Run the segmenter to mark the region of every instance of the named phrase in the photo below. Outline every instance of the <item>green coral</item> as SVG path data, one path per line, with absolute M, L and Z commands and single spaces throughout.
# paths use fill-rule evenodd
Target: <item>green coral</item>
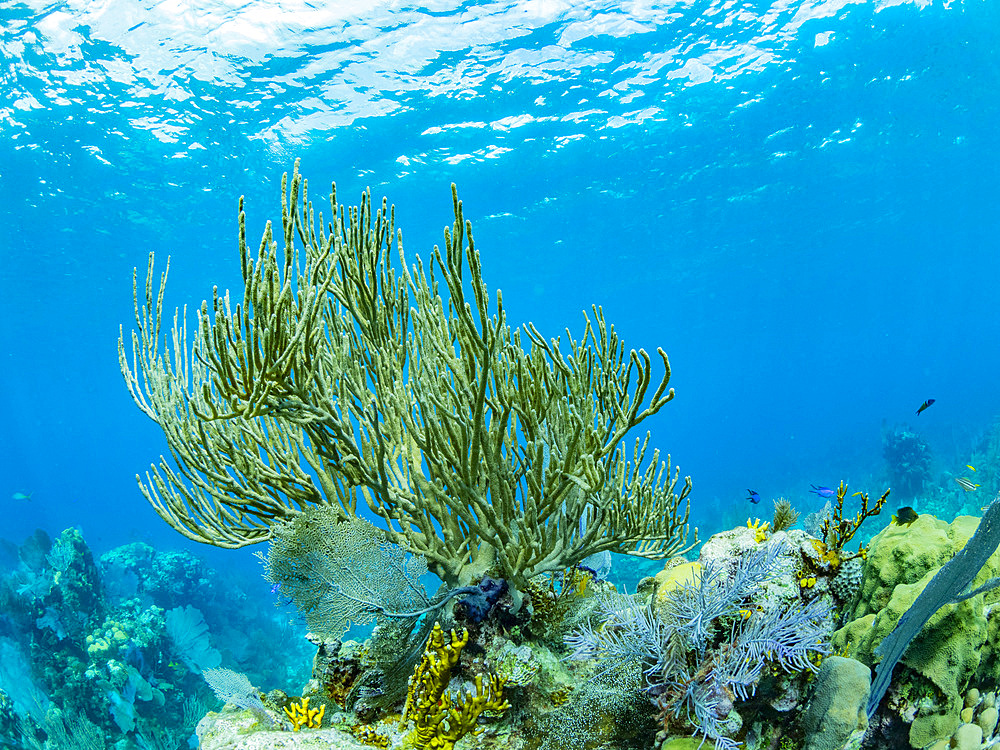
M 499 292 L 492 297 L 482 279 L 480 257 L 453 188 L 454 224 L 428 258 L 409 266 L 388 204 L 376 207 L 366 192 L 359 208 L 344 209 L 331 193 L 328 218 L 313 208 L 297 165 L 290 182 L 283 180 L 281 226 L 276 230 L 268 223 L 256 254 L 248 247 L 240 202 L 240 266 L 245 286 L 242 303 L 217 293 L 202 305 L 191 345 L 183 316 L 176 317 L 172 348 L 162 349 L 163 276 L 156 294 L 151 256 L 144 297 L 134 283 L 136 321 L 131 362 L 119 340 L 120 365 L 135 403 L 162 427 L 179 472 L 164 461 L 139 482 L 147 499 L 169 524 L 189 538 L 223 547 L 239 547 L 269 539 L 274 522 L 292 517 L 311 505 L 328 505 L 345 520 L 358 516 L 358 502 L 382 519 L 390 541 L 426 559 L 431 570 L 450 584 L 467 582 L 489 569 L 518 586 L 536 574 L 570 568 L 591 554 L 607 550 L 651 558 L 666 557 L 686 549 L 690 483 L 649 447 L 649 434 L 626 447 L 631 431 L 673 398 L 668 357 L 658 349 L 663 371 L 657 383 L 648 353 L 628 350 L 596 306 L 579 338 L 545 339 L 530 323 L 522 330 L 510 328 Z
M 870 542 L 859 595 L 850 620 L 884 609 L 897 585 L 917 583 L 930 571 L 936 571 L 966 544 L 978 527 L 979 517 L 961 516 L 949 523 L 928 514 L 922 514 L 912 523 L 907 525 L 891 524 L 884 529 Z M 997 571 L 976 579 L 978 585 L 991 576 L 1000 573 L 998 566 L 988 564 L 987 568 Z M 999 596 L 995 594 L 988 601 L 992 601 Z
M 970 683 L 995 681 L 997 676 L 996 657 L 990 639 L 1000 628 L 990 606 L 1000 595 L 995 589 L 960 602 L 944 605 L 930 619 L 906 650 L 894 681 L 902 695 L 924 695 L 920 709 L 910 728 L 910 742 L 915 747 L 921 747 L 936 739 L 949 736 L 957 725 L 962 693 Z M 950 524 L 926 514 L 907 526 L 891 525 L 878 534 L 870 544 L 859 600 L 851 618 L 833 637 L 834 650 L 873 665 L 873 651 L 889 633 L 938 571 L 971 537 L 980 521 L 977 517 L 958 517 Z M 999 551 L 993 555 L 970 586 L 971 590 L 1000 574 L 1000 555 Z

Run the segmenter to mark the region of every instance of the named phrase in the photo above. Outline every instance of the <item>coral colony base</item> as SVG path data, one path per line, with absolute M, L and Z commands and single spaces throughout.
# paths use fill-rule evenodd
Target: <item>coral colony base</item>
M 802 519 L 785 499 L 774 502 L 774 515 L 713 536 L 700 545 L 688 527 L 690 484 L 634 429 L 674 398 L 666 353 L 658 382 L 648 354 L 629 350 L 595 307 L 578 339 L 546 339 L 532 326 L 510 330 L 499 293 L 491 297 L 480 275 L 480 259 L 458 198 L 443 248 L 408 266 L 387 202 L 344 208 L 332 193 L 328 218 L 312 207 L 297 167 L 283 185 L 281 226 L 267 226 L 256 254 L 247 245 L 241 201 L 239 262 L 246 288 L 241 302 L 216 294 L 201 306 L 190 342 L 183 314 L 168 337 L 162 333 L 164 272 L 156 289 L 151 257 L 145 286 L 134 285 L 137 330 L 119 348 L 122 371 L 136 404 L 162 427 L 175 463 L 163 461 L 138 482 L 147 500 L 170 525 L 189 538 L 225 548 L 268 542 L 260 556 L 274 591 L 296 607 L 310 630 L 307 645 L 258 617 L 192 557 L 130 544 L 95 560 L 75 529 L 52 541 L 41 533 L 9 550 L 12 571 L 0 580 L 0 748 L 29 748 L 330 748 L 687 749 L 981 748 L 996 744 L 1000 557 L 1000 502 L 948 523 L 909 508 L 883 523 L 889 490 L 876 499 L 839 485 L 823 512 Z M 628 594 L 607 581 L 611 552 L 664 562 Z M 363 642 L 345 639 L 351 625 L 375 627 Z M 883 527 L 866 545 L 859 530 L 866 521 Z M 984 477 L 996 474 L 995 456 L 980 456 Z M 922 491 L 928 477 L 911 473 L 910 492 Z M 897 431 L 890 460 L 903 448 Z

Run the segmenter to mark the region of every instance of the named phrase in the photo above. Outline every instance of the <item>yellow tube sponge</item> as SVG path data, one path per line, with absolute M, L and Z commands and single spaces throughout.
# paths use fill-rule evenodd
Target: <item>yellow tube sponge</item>
M 485 682 L 482 674 L 475 677 L 475 691 L 471 693 L 462 690 L 456 698 L 444 693 L 451 678 L 452 669 L 458 661 L 462 649 L 468 642 L 468 632 L 464 630 L 461 635 L 452 629 L 448 643 L 439 624 L 435 624 L 427 643 L 424 653 L 411 678 L 403 718 L 414 722 L 413 747 L 417 750 L 452 750 L 456 741 L 469 732 L 476 733 L 478 717 L 486 710 L 501 712 L 510 707 L 503 695 L 504 680 L 490 674 Z
M 320 728 L 325 709 L 325 704 L 321 705 L 319 709 L 311 709 L 308 707 L 309 701 L 309 697 L 302 697 L 300 703 L 293 703 L 283 709 L 291 722 L 293 727 L 293 731 L 298 732 L 302 726 L 316 729 Z
M 503 692 L 504 680 L 494 675 L 489 675 L 485 686 L 482 674 L 475 677 L 475 692 L 470 694 L 463 691 L 453 705 L 445 704 L 435 728 L 435 735 L 425 747 L 441 750 L 452 750 L 456 742 L 467 733 L 477 734 L 481 729 L 477 724 L 478 717 L 485 711 L 501 712 L 509 708 L 509 703 L 504 699 Z
M 446 643 L 444 632 L 439 623 L 435 623 L 434 627 L 428 638 L 424 653 L 410 680 L 407 698 L 403 714 L 403 720 L 424 716 L 441 702 L 442 696 L 451 678 L 451 672 L 469 638 L 468 631 L 463 629 L 461 636 L 453 629 L 450 635 L 450 642 Z

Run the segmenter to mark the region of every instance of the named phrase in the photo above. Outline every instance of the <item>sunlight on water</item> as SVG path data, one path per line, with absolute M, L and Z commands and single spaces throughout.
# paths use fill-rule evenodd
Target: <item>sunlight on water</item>
M 873 6 L 858 2 L 780 2 L 760 6 L 716 0 L 687 3 L 578 3 L 541 1 L 506 3 L 434 3 L 418 8 L 397 3 L 339 3 L 325 8 L 303 3 L 158 3 L 148 11 L 127 0 L 100 3 L 18 4 L 6 12 L 16 16 L 1 41 L 14 97 L 0 112 L 10 131 L 23 134 L 29 112 L 51 106 L 85 117 L 123 116 L 122 128 L 147 132 L 184 152 L 201 144 L 190 139 L 201 124 L 231 122 L 248 137 L 288 145 L 307 140 L 317 130 L 347 126 L 365 118 L 403 115 L 426 100 L 484 103 L 530 85 L 535 96 L 516 105 L 522 109 L 477 125 L 501 130 L 531 121 L 550 140 L 574 137 L 564 123 L 583 126 L 591 138 L 606 129 L 682 120 L 686 89 L 714 82 L 764 94 L 755 79 L 770 69 L 786 74 L 794 69 L 804 48 L 839 43 L 832 31 L 853 17 L 868 18 Z M 497 151 L 445 156 L 447 160 L 497 157 Z M 475 127 L 467 122 L 445 120 L 433 128 Z

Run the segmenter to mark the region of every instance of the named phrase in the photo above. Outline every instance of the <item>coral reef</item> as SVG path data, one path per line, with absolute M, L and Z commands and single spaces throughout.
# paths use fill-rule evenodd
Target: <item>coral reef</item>
M 285 682 L 296 677 L 301 665 L 278 663 L 247 650 L 246 638 L 285 645 L 288 655 L 305 658 L 305 649 L 290 641 L 274 618 L 261 618 L 246 609 L 244 594 L 230 582 L 223 586 L 216 583 L 216 575 L 188 553 L 160 553 L 143 544 L 125 545 L 95 559 L 78 529 L 68 529 L 53 540 L 38 532 L 17 548 L 18 567 L 0 574 L 0 598 L 5 602 L 0 635 L 0 747 L 34 748 L 47 737 L 51 748 L 114 746 L 119 750 L 177 746 L 191 735 L 211 696 L 198 672 L 206 657 L 236 661 L 261 680 Z M 175 606 L 182 600 L 200 605 Z
M 936 740 L 950 737 L 959 725 L 962 694 L 970 684 L 987 684 L 998 675 L 998 655 L 994 645 L 1000 622 L 993 613 L 995 603 L 1000 601 L 1000 592 L 993 590 L 941 607 L 931 617 L 903 654 L 880 712 L 872 720 L 875 733 L 887 742 L 896 735 L 904 734 L 913 748 L 921 748 Z M 833 635 L 834 649 L 872 666 L 876 661 L 875 650 L 945 563 L 964 547 L 979 525 L 979 518 L 964 516 L 947 523 L 924 513 L 908 525 L 891 524 L 871 541 L 859 593 L 845 625 Z M 1000 573 L 1000 553 L 994 553 L 970 585 L 977 588 Z
M 1000 585 L 1000 578 L 994 577 L 971 589 L 969 584 L 980 574 L 1000 544 L 1000 502 L 994 501 L 987 509 L 974 534 L 958 552 L 937 571 L 904 614 L 898 620 L 895 627 L 881 642 L 874 652 L 881 660 L 877 667 L 868 706 L 868 714 L 873 716 L 890 683 L 894 666 L 906 651 L 914 638 L 924 627 L 935 613 L 947 604 L 958 604 L 994 590 Z
M 996 735 L 1000 592 L 986 587 L 1000 567 L 992 556 L 966 590 L 945 593 L 940 570 L 974 572 L 963 549 L 979 521 L 960 518 L 949 524 L 909 509 L 865 546 L 861 526 L 884 508 L 889 490 L 875 500 L 840 483 L 830 504 L 796 530 L 798 515 L 788 500 L 775 501 L 774 515 L 710 537 L 695 559 L 687 559 L 690 483 L 635 430 L 673 398 L 668 357 L 657 380 L 648 354 L 629 351 L 596 307 L 578 339 L 545 339 L 533 326 L 511 329 L 500 296 L 487 292 L 471 230 L 453 188 L 453 221 L 442 248 L 408 265 L 387 202 L 343 208 L 332 193 L 328 219 L 313 208 L 297 166 L 283 182 L 280 230 L 268 224 L 256 254 L 247 246 L 241 201 L 239 249 L 244 298 L 233 308 L 227 293 L 203 304 L 192 342 L 180 317 L 162 350 L 164 271 L 156 287 L 151 255 L 145 285 L 133 283 L 136 321 L 130 361 L 119 338 L 120 365 L 135 403 L 162 428 L 177 467 L 162 461 L 140 482 L 141 492 L 165 521 L 189 539 L 231 549 L 270 540 L 264 570 L 276 593 L 297 607 L 316 649 L 310 680 L 252 672 L 200 593 L 212 580 L 189 556 L 169 557 L 140 545 L 95 564 L 78 535 L 36 536 L 19 551 L 19 580 L 0 587 L 9 631 L 30 634 L 30 644 L 0 642 L 3 663 L 31 666 L 41 699 L 29 710 L 34 682 L 0 699 L 0 730 L 7 735 L 117 739 L 118 750 L 160 742 L 162 725 L 179 714 L 180 698 L 213 692 L 227 704 L 197 723 L 202 750 L 326 747 L 432 750 L 601 750 L 702 747 L 755 750 L 975 747 Z M 922 439 L 906 427 L 882 433 L 893 489 L 905 499 L 930 490 L 930 453 Z M 630 595 L 607 582 L 611 551 L 665 563 Z M 899 654 L 898 672 L 883 703 L 879 694 Z M 886 667 L 869 679 L 883 648 Z M 967 495 L 983 484 L 969 480 L 960 484 Z
M 898 426 L 890 428 L 883 424 L 882 433 L 882 445 L 889 483 L 897 497 L 904 501 L 910 501 L 920 495 L 925 485 L 931 478 L 932 456 L 930 447 L 926 441 L 910 427 Z
M 763 714 L 762 707 L 787 713 L 800 704 L 805 682 L 825 653 L 832 628 L 832 598 L 827 585 L 804 588 L 796 584 L 808 559 L 804 551 L 815 541 L 799 530 L 768 535 L 765 526 L 750 524 L 744 528 L 714 536 L 705 543 L 699 561 L 668 564 L 658 577 L 647 603 L 621 595 L 603 595 L 597 616 L 568 639 L 574 659 L 596 660 L 600 673 L 617 673 L 632 664 L 641 671 L 641 691 L 658 708 L 665 743 L 672 740 L 680 730 L 703 735 L 718 748 L 735 748 L 753 729 L 743 717 Z
M 69 575 L 70 591 L 54 598 L 56 547 L 74 550 L 64 570 L 87 570 L 85 545 L 74 532 L 47 544 L 41 535 L 27 543 L 19 573 L 0 578 L 0 587 L 15 605 L 7 620 L 66 652 L 74 636 L 59 637 L 43 617 L 44 604 L 89 596 L 103 602 L 103 615 L 91 621 L 72 649 L 87 655 L 75 666 L 67 654 L 39 661 L 32 648 L 17 657 L 14 640 L 0 637 L 0 662 L 43 666 L 36 688 L 51 701 L 33 714 L 25 708 L 26 693 L 0 694 L 0 745 L 27 750 L 46 739 L 125 750 L 178 746 L 196 723 L 200 749 L 343 747 L 540 750 L 639 750 L 699 747 L 703 738 L 717 748 L 824 750 L 978 747 L 996 735 L 1000 626 L 993 614 L 1000 590 L 974 590 L 1000 574 L 1000 553 L 994 554 L 969 586 L 969 597 L 938 610 L 904 653 L 886 698 L 868 724 L 863 708 L 876 648 L 940 568 L 955 556 L 977 529 L 978 518 L 960 518 L 949 524 L 924 514 L 907 524 L 891 523 L 871 541 L 865 555 L 831 554 L 822 540 L 797 529 L 775 532 L 760 522 L 714 535 L 704 543 L 697 560 L 672 558 L 634 594 L 623 593 L 584 567 L 534 577 L 518 593 L 487 576 L 407 630 L 388 620 L 361 643 L 316 634 L 312 679 L 297 682 L 286 674 L 248 676 L 227 668 L 204 669 L 200 678 L 179 652 L 201 653 L 204 627 L 211 647 L 232 654 L 215 636 L 221 614 L 199 590 L 221 591 L 209 569 L 187 578 L 195 588 L 175 594 L 157 583 L 158 554 L 140 546 L 115 550 L 94 563 L 96 590 L 87 592 Z M 90 693 L 73 705 L 43 675 L 60 668 L 71 685 L 91 684 Z M 828 516 L 829 541 L 843 540 L 877 504 L 861 502 L 862 511 L 842 523 Z M 217 713 L 195 699 L 210 687 L 227 705 Z M 167 630 L 168 612 L 183 623 L 176 635 Z M 158 603 L 142 592 L 146 583 L 161 595 Z M 260 692 L 254 685 L 296 689 Z M 169 556 L 165 568 L 176 571 L 178 560 Z M 200 605 L 164 606 L 186 600 Z M 833 632 L 840 611 L 845 623 Z

